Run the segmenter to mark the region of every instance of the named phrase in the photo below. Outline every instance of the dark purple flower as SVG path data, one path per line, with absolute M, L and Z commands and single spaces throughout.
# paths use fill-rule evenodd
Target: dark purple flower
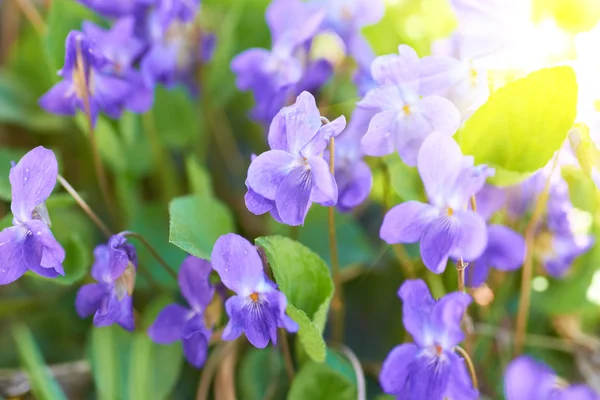
M 98 70 L 105 75 L 120 78 L 129 85 L 129 93 L 122 99 L 125 108 L 138 113 L 143 113 L 149 110 L 153 103 L 153 88 L 145 84 L 139 71 L 133 68 L 135 63 L 145 49 L 146 44 L 134 35 L 135 21 L 133 17 L 125 17 L 115 22 L 111 29 L 107 31 L 86 20 L 83 25 L 83 32 L 95 45 L 95 50 L 108 61 Z
M 94 314 L 93 324 L 99 327 L 111 325 L 117 323 L 125 329 L 130 331 L 134 329 L 134 319 L 132 301 L 132 296 L 135 283 L 135 277 L 137 266 L 137 256 L 134 246 L 128 243 L 125 237 L 118 235 L 113 235 L 109 240 L 107 245 L 98 245 L 94 251 L 94 261 L 91 272 L 97 283 L 84 285 L 79 289 L 75 302 L 76 310 L 81 319 Z
M 599 400 L 598 396 L 592 389 L 585 385 L 569 385 L 558 378 L 552 369 L 543 363 L 535 360 L 528 356 L 520 356 L 512 361 L 508 366 L 505 373 L 504 387 L 505 395 L 507 400 Z
M 460 125 L 460 115 L 457 109 L 449 100 L 432 94 L 439 90 L 439 87 L 447 84 L 444 72 L 447 59 L 440 57 L 431 57 L 421 60 L 413 49 L 403 44 L 399 48 L 399 55 L 389 55 L 378 57 L 371 64 L 371 73 L 378 86 L 366 94 L 365 98 L 356 105 L 367 110 L 372 110 L 374 114 L 366 134 L 361 141 L 364 153 L 374 156 L 382 156 L 397 151 L 404 162 L 411 167 L 415 165 L 420 147 L 425 139 L 434 131 L 451 137 Z
M 489 225 L 487 246 L 484 252 L 477 260 L 469 262 L 466 272 L 467 284 L 472 287 L 477 287 L 483 284 L 487 279 L 490 268 L 495 268 L 502 271 L 511 271 L 517 269 L 523 264 L 525 256 L 525 242 L 523 236 L 509 228 L 502 225 Z
M 335 167 L 334 176 L 338 186 L 338 201 L 336 206 L 340 211 L 345 212 L 349 211 L 362 203 L 368 196 L 370 192 L 372 184 L 372 173 L 370 168 L 367 163 L 363 160 L 363 154 L 360 148 L 360 139 L 365 133 L 367 129 L 371 114 L 361 109 L 356 109 L 352 115 L 350 122 L 347 127 L 340 135 L 335 144 Z
M 223 284 L 237 294 L 226 300 L 225 308 L 230 319 L 222 335 L 222 340 L 234 340 L 244 332 L 251 344 L 258 348 L 265 348 L 271 339 L 274 345 L 277 340 L 277 328 L 281 327 L 290 332 L 298 331 L 298 325 L 290 318 L 285 313 L 287 302 L 286 296 L 278 290 L 276 285 L 265 275 L 261 259 L 255 247 L 239 235 L 233 234 L 228 234 L 220 237 L 216 242 L 211 255 L 213 268 L 220 276 Z
M 212 269 L 210 262 L 193 256 L 188 256 L 181 265 L 178 276 L 178 282 L 182 294 L 189 304 L 189 308 L 176 304 L 170 304 L 162 310 L 148 330 L 148 334 L 153 341 L 160 344 L 168 344 L 181 340 L 183 344 L 184 354 L 189 363 L 197 368 L 202 367 L 206 359 L 209 341 L 212 333 L 212 327 L 207 328 L 204 319 L 204 311 L 213 298 L 215 288 L 209 283 L 209 276 Z
M 45 277 L 52 278 L 65 274 L 62 264 L 65 257 L 64 250 L 54 237 L 50 229 L 50 220 L 45 202 L 50 195 L 56 183 L 58 172 L 57 160 L 53 152 L 40 146 L 30 151 L 15 165 L 10 170 L 9 178 L 12 188 L 11 210 L 13 214 L 13 226 L 6 228 L 0 232 L 0 285 L 11 283 L 16 280 L 29 270 Z
M 154 0 L 117 0 L 119 1 L 111 0 L 76 0 L 80 3 L 104 16 L 111 18 L 117 18 L 133 14 L 138 10 L 149 4 Z
M 93 41 L 79 31 L 70 31 L 66 41 L 65 67 L 57 73 L 64 79 L 46 93 L 39 101 L 40 106 L 49 112 L 61 115 L 75 115 L 77 109 L 86 111 L 84 99 L 88 96 L 91 117 L 95 124 L 98 113 L 103 110 L 109 117 L 118 118 L 122 111 L 121 105 L 130 91 L 130 84 L 121 79 L 101 73 L 102 68 L 109 62 L 94 48 Z
M 250 190 L 266 199 L 274 202 L 279 216 L 283 222 L 289 225 L 301 225 L 312 202 L 328 206 L 336 205 L 338 195 L 338 189 L 334 177 L 330 172 L 328 163 L 324 160 L 323 155 L 330 138 L 338 135 L 345 127 L 345 117 L 340 117 L 328 124 L 322 125 L 321 117 L 313 96 L 307 92 L 303 92 L 297 99 L 295 104 L 284 108 L 276 115 L 271 124 L 268 137 L 271 150 L 259 155 L 251 164 L 248 171 L 247 183 Z M 259 214 L 267 211 L 254 208 L 249 211 Z
M 433 299 L 425 283 L 421 280 L 407 280 L 400 288 L 398 294 L 403 302 L 403 322 L 406 329 L 413 337 L 414 343 L 403 344 L 396 347 L 389 353 L 383 364 L 379 378 L 381 386 L 385 392 L 403 400 L 441 400 L 445 398 L 466 400 L 478 398 L 478 392 L 472 386 L 463 360 L 454 353 L 454 347 L 464 340 L 464 335 L 461 329 L 461 320 L 466 309 L 472 301 L 468 294 L 455 292 L 448 294 L 437 300 Z
M 467 260 L 477 259 L 482 253 L 487 245 L 487 231 L 484 219 L 478 214 L 466 208 L 469 199 L 482 188 L 487 177 L 495 172 L 484 165 L 474 166 L 472 157 L 463 156 L 457 143 L 450 137 L 444 134 L 433 133 L 424 142 L 418 155 L 418 167 L 430 204 L 413 201 L 406 202 L 392 208 L 386 215 L 380 230 L 380 237 L 389 244 L 420 242 L 420 251 L 425 266 L 435 273 L 443 272 L 449 257 L 457 259 L 461 257 Z
M 384 15 L 385 7 L 384 1 L 380 0 L 313 0 L 310 4 L 316 7 L 323 8 L 326 12 L 326 17 L 324 23 L 324 28 L 332 30 L 340 36 L 348 46 L 354 35 L 360 34 L 361 28 L 379 22 Z

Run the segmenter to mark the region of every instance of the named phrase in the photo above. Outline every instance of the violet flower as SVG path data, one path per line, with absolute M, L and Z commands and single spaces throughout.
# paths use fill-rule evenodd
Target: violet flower
M 350 122 L 347 127 L 340 135 L 335 144 L 335 165 L 334 176 L 338 186 L 338 197 L 337 208 L 343 212 L 348 212 L 365 201 L 369 194 L 371 189 L 373 179 L 371 170 L 367 163 L 363 160 L 363 154 L 360 148 L 360 138 L 365 134 L 371 115 L 371 114 L 361 109 L 355 109 L 352 115 Z
M 153 0 L 117 0 L 119 1 L 111 0 L 76 0 L 80 3 L 94 11 L 106 17 L 113 18 L 117 18 L 133 14 L 140 9 L 152 3 Z
M 92 284 L 86 284 L 79 289 L 75 302 L 76 310 L 81 319 L 94 314 L 93 323 L 97 327 L 107 326 L 117 323 L 125 329 L 130 331 L 134 329 L 134 320 L 132 300 L 132 295 L 135 283 L 135 277 L 137 266 L 137 256 L 134 246 L 128 243 L 125 237 L 118 235 L 113 235 L 109 240 L 107 245 L 98 245 L 94 251 L 94 261 L 91 272 L 92 276 L 98 283 Z
M 471 300 L 468 294 L 456 292 L 447 294 L 438 300 L 433 299 L 425 283 L 421 280 L 406 280 L 399 289 L 398 296 L 403 300 L 403 322 L 406 329 L 413 337 L 414 343 L 405 343 L 394 348 L 388 355 L 383 364 L 379 380 L 384 391 L 400 400 L 441 400 L 445 398 L 467 400 L 478 398 L 478 392 L 472 387 L 468 373 L 463 360 L 454 353 L 454 347 L 465 339 L 461 327 L 462 317 Z
M 504 388 L 506 400 L 596 400 L 600 398 L 593 390 L 586 385 L 569 385 L 558 378 L 552 369 L 545 364 L 535 360 L 528 356 L 520 356 L 512 361 L 508 366 L 505 373 Z
M 65 66 L 58 73 L 63 79 L 40 98 L 39 103 L 42 108 L 51 113 L 62 115 L 75 115 L 78 108 L 86 113 L 85 97 L 89 99 L 89 110 L 94 124 L 99 112 L 103 111 L 111 117 L 118 118 L 122 113 L 121 105 L 130 91 L 130 84 L 118 78 L 102 74 L 101 69 L 109 62 L 100 55 L 94 47 L 93 41 L 79 31 L 71 31 L 66 40 Z
M 451 137 L 460 125 L 460 113 L 449 100 L 432 94 L 447 84 L 444 73 L 448 60 L 444 58 L 429 57 L 421 60 L 413 49 L 402 44 L 399 48 L 399 55 L 389 55 L 378 57 L 371 64 L 371 73 L 378 86 L 366 94 L 365 98 L 359 102 L 357 106 L 374 112 L 374 116 L 369 125 L 368 131 L 361 141 L 364 153 L 374 156 L 382 156 L 397 151 L 404 162 L 411 167 L 415 165 L 420 147 L 428 135 L 435 131 Z
M 145 50 L 146 44 L 135 36 L 134 32 L 136 23 L 134 17 L 125 17 L 116 21 L 110 30 L 105 30 L 88 21 L 83 23 L 83 31 L 86 36 L 95 43 L 95 50 L 108 61 L 99 70 L 103 75 L 119 78 L 129 85 L 129 93 L 122 100 L 125 108 L 137 113 L 144 113 L 152 107 L 153 101 L 153 87 L 145 84 L 140 73 L 133 66 Z
M 222 283 L 229 289 L 237 293 L 226 301 L 225 308 L 230 319 L 222 335 L 222 340 L 233 340 L 245 333 L 250 343 L 257 348 L 265 348 L 270 340 L 276 345 L 278 327 L 285 328 L 289 333 L 298 331 L 298 325 L 290 318 L 285 313 L 287 302 L 286 296 L 278 290 L 276 285 L 264 273 L 262 261 L 255 247 L 241 236 L 234 234 L 228 234 L 220 237 L 216 242 L 211 255 L 213 268 L 220 275 Z
M 148 330 L 148 334 L 153 341 L 160 344 L 169 344 L 179 340 L 182 341 L 184 354 L 189 363 L 197 368 L 202 367 L 206 359 L 209 341 L 212 333 L 212 327 L 206 328 L 204 317 L 204 311 L 212 300 L 215 290 L 209 281 L 209 276 L 212 269 L 210 262 L 193 256 L 188 256 L 181 265 L 178 275 L 178 282 L 182 294 L 189 304 L 190 308 L 175 304 L 168 305 L 160 312 L 155 321 Z
M 420 242 L 420 251 L 425 266 L 436 274 L 444 271 L 449 257 L 457 259 L 461 257 L 467 260 L 477 259 L 483 252 L 487 243 L 487 231 L 484 219 L 478 214 L 466 208 L 469 199 L 482 188 L 487 177 L 495 172 L 485 165 L 473 166 L 473 157 L 463 156 L 457 143 L 449 136 L 439 133 L 433 133 L 424 142 L 418 155 L 418 167 L 430 204 L 413 201 L 409 201 L 396 206 L 385 215 L 380 231 L 380 237 L 389 244 Z
M 332 206 L 336 204 L 338 196 L 338 189 L 335 180 L 323 155 L 330 138 L 336 136 L 344 129 L 346 121 L 342 116 L 328 124 L 322 125 L 320 114 L 313 96 L 306 91 L 298 96 L 296 103 L 281 110 L 275 117 L 270 126 L 268 139 L 271 150 L 261 154 L 251 163 L 248 172 L 247 183 L 250 190 L 266 199 L 274 201 L 279 216 L 284 223 L 294 226 L 302 224 L 311 204 L 315 202 L 327 206 Z M 251 213 L 259 214 L 266 212 L 264 209 L 250 208 Z
M 9 177 L 12 188 L 11 210 L 13 214 L 13 226 L 0 231 L 0 285 L 8 284 L 18 279 L 29 270 L 45 277 L 52 278 L 65 274 L 62 264 L 65 257 L 64 250 L 54 237 L 50 229 L 51 223 L 45 202 L 50 195 L 56 183 L 58 168 L 56 157 L 52 151 L 40 146 L 28 152 L 17 164 L 12 166 Z
M 470 261 L 465 274 L 467 286 L 476 287 L 481 285 L 486 281 L 489 274 L 490 268 L 495 268 L 501 271 L 512 271 L 517 269 L 523 264 L 526 250 L 525 241 L 522 235 L 507 227 L 502 225 L 489 225 L 487 232 L 488 239 L 486 248 L 482 255 L 474 261 Z

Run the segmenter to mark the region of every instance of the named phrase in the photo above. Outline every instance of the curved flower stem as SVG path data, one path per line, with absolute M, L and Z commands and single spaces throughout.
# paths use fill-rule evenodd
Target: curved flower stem
M 521 354 L 525 343 L 531 292 L 531 284 L 533 272 L 533 248 L 536 230 L 539 222 L 545 209 L 549 194 L 551 178 L 557 165 L 558 153 L 554 160 L 551 172 L 546 180 L 542 193 L 538 196 L 533 213 L 524 233 L 526 249 L 525 259 L 523 264 L 519 307 L 517 316 L 513 356 L 517 356 Z
M 135 232 L 129 231 L 124 231 L 117 234 L 126 237 L 134 238 L 141 242 L 155 259 L 156 259 L 166 272 L 177 282 L 177 274 L 174 269 L 172 269 L 169 265 L 159 254 L 145 238 L 140 234 Z
M 65 178 L 58 174 L 57 179 L 58 181 L 69 194 L 73 197 L 80 207 L 88 216 L 92 221 L 107 238 L 111 236 L 111 231 L 98 216 L 94 212 L 89 206 L 77 192 L 68 182 Z
M 334 287 L 334 294 L 332 302 L 332 334 L 334 342 L 343 343 L 344 319 L 345 314 L 343 297 L 343 285 L 341 279 L 340 268 L 338 254 L 336 234 L 335 223 L 335 206 L 330 206 L 328 211 L 329 237 L 329 243 L 332 272 Z M 330 172 L 332 176 L 334 175 L 335 163 L 335 142 L 332 136 L 329 146 L 329 162 Z
M 281 350 L 283 354 L 285 365 L 286 370 L 290 383 L 293 379 L 295 374 L 294 367 L 288 340 L 286 330 L 280 327 L 279 331 Z
M 88 84 L 80 42 L 76 41 L 76 65 L 75 72 L 78 76 L 78 80 L 84 85 L 83 96 L 84 109 L 88 126 L 90 144 L 95 172 L 102 196 L 110 216 L 111 221 L 115 227 L 118 221 L 115 206 L 109 192 L 109 187 L 104 167 L 100 158 L 99 152 L 96 141 L 94 124 L 92 119 Z
M 212 352 L 203 368 L 198 388 L 196 394 L 196 400 L 207 400 L 209 394 L 211 383 L 219 365 L 220 361 L 221 353 L 225 353 L 230 347 L 228 346 L 231 342 L 219 344 Z
M 43 36 L 46 30 L 46 25 L 44 20 L 41 16 L 39 12 L 30 0 L 15 0 L 15 2 L 18 7 L 28 20 L 36 31 L 38 35 Z
M 361 364 L 359 360 L 353 351 L 348 347 L 342 344 L 338 344 L 338 348 L 344 355 L 348 360 L 352 366 L 354 370 L 355 375 L 357 384 L 357 400 L 366 400 L 366 386 L 365 375 Z
M 472 383 L 474 388 L 478 390 L 479 388 L 478 381 L 474 365 L 469 355 L 462 347 L 458 346 L 457 345 L 454 349 L 456 353 L 457 353 L 462 356 L 466 363 L 471 377 Z

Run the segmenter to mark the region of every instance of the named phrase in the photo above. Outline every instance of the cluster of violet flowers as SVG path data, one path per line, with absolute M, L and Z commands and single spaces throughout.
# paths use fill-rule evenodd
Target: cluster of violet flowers
M 496 171 L 485 165 L 476 165 L 472 156 L 464 155 L 452 135 L 482 100 L 481 82 L 475 79 L 468 59 L 439 55 L 420 58 L 410 46 L 400 45 L 397 53 L 374 58 L 359 29 L 381 19 L 383 2 L 330 0 L 273 0 L 266 14 L 273 41 L 272 50 L 249 49 L 231 61 L 239 89 L 253 91 L 256 104 L 251 116 L 268 127 L 269 150 L 253 158 L 247 173 L 245 204 L 254 215 L 269 213 L 276 221 L 292 226 L 302 225 L 313 202 L 347 212 L 364 202 L 372 186 L 372 174 L 363 156 L 382 157 L 396 152 L 405 164 L 418 168 L 428 202 L 406 201 L 388 210 L 381 224 L 380 237 L 388 244 L 419 243 L 423 265 L 437 275 L 443 272 L 450 261 L 466 266 L 466 284 L 474 288 L 485 284 L 491 268 L 508 271 L 521 267 L 527 250 L 523 236 L 510 227 L 493 222 L 493 215 L 502 210 L 513 221 L 530 211 L 549 183 L 547 216 L 534 228 L 542 246 L 534 251 L 550 276 L 564 277 L 575 258 L 589 249 L 593 238 L 573 225 L 574 208 L 565 181 L 547 167 L 520 184 L 502 189 L 485 183 Z M 80 0 L 89 7 L 115 22 L 108 31 L 88 22 L 81 32 L 71 32 L 67 38 L 65 64 L 59 74 L 64 78 L 39 101 L 48 112 L 71 115 L 81 108 L 95 121 L 100 111 L 117 119 L 123 111 L 144 112 L 152 107 L 154 85 L 184 84 L 196 93 L 193 80 L 196 65 L 208 59 L 215 39 L 202 34 L 194 24 L 200 4 L 192 0 L 135 0 L 124 2 Z M 187 361 L 199 369 L 205 363 L 214 327 L 204 313 L 216 296 L 221 296 L 229 319 L 220 339 L 233 341 L 243 334 L 258 349 L 277 342 L 277 328 L 296 333 L 299 327 L 286 313 L 287 298 L 269 277 L 256 247 L 240 236 L 232 233 L 221 236 L 214 245 L 210 261 L 189 255 L 179 268 L 178 285 L 187 306 L 176 303 L 165 306 L 147 332 L 151 339 L 160 345 L 181 341 Z M 414 340 L 395 347 L 384 362 L 379 378 L 384 392 L 407 400 L 477 399 L 479 394 L 459 346 L 465 337 L 461 324 L 472 297 L 463 292 L 453 292 L 435 300 L 423 280 L 406 280 L 397 292 L 403 303 L 403 324 Z M 44 204 L 56 184 L 59 169 L 53 152 L 37 146 L 11 168 L 13 226 L 0 231 L 0 285 L 13 282 L 29 271 L 51 279 L 63 274 L 64 250 L 52 235 L 50 218 Z M 115 234 L 94 250 L 93 283 L 80 287 L 74 306 L 81 317 L 92 316 L 95 326 L 119 325 L 128 330 L 135 329 L 133 298 L 138 264 L 135 248 L 123 234 Z M 325 31 L 335 32 L 358 63 L 357 79 L 364 94 L 347 125 L 344 115 L 330 121 L 321 115 L 313 93 L 332 75 L 333 67 L 326 59 L 310 59 L 310 47 L 316 35 Z M 588 386 L 559 384 L 551 369 L 525 355 L 512 361 L 506 371 L 505 390 L 508 399 L 598 399 Z M 217 291 L 210 276 L 214 272 L 228 291 Z
M 100 111 L 113 118 L 119 118 L 124 110 L 139 113 L 147 112 L 153 106 L 155 85 L 160 84 L 170 88 L 178 84 L 186 86 L 192 94 L 198 94 L 198 89 L 194 80 L 198 65 L 211 59 L 215 43 L 214 35 L 202 32 L 196 22 L 200 0 L 133 0 L 124 2 L 107 0 L 80 0 L 80 2 L 103 16 L 115 20 L 108 31 L 90 21 L 85 21 L 81 31 L 71 31 L 66 40 L 64 67 L 58 73 L 62 80 L 40 99 L 40 104 L 46 111 L 61 115 L 74 115 L 78 109 L 89 115 L 94 124 Z

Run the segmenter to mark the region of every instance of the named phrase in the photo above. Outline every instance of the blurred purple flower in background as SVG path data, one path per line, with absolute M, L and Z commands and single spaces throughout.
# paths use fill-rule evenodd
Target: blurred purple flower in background
M 426 139 L 419 153 L 418 167 L 430 204 L 413 201 L 409 201 L 396 206 L 385 215 L 380 231 L 381 238 L 389 244 L 420 242 L 420 251 L 425 266 L 435 273 L 443 272 L 449 257 L 456 258 L 462 257 L 467 260 L 477 259 L 482 253 L 487 245 L 487 231 L 485 221 L 480 215 L 470 210 L 465 210 L 470 197 L 478 192 L 483 186 L 487 177 L 493 175 L 494 171 L 484 165 L 474 166 L 472 157 L 463 155 L 457 143 L 446 134 L 434 133 Z
M 297 99 L 296 103 L 281 110 L 275 117 L 270 126 L 268 139 L 271 150 L 263 153 L 253 160 L 248 171 L 247 183 L 249 193 L 246 197 L 246 204 L 250 211 L 256 214 L 262 214 L 272 209 L 271 203 L 262 201 L 256 194 L 267 200 L 274 201 L 279 218 L 288 225 L 302 225 L 307 212 L 313 202 L 328 206 L 336 205 L 338 197 L 338 187 L 323 154 L 331 137 L 337 136 L 345 128 L 346 122 L 343 116 L 323 126 L 313 95 L 304 91 Z
M 11 210 L 13 214 L 13 226 L 0 231 L 0 285 L 8 284 L 18 279 L 26 272 L 30 270 L 41 276 L 52 278 L 65 274 L 62 264 L 65 257 L 65 251 L 56 240 L 50 230 L 51 224 L 45 202 L 50 195 L 56 183 L 58 172 L 58 166 L 56 158 L 52 151 L 40 146 L 30 151 L 15 165 L 11 168 L 9 178 L 12 189 Z
M 505 372 L 504 389 L 507 400 L 595 400 L 599 399 L 592 389 L 585 385 L 571 385 L 559 379 L 552 369 L 543 363 L 535 360 L 528 356 L 521 356 L 511 361 Z
M 389 55 L 378 57 L 371 64 L 371 73 L 378 86 L 367 93 L 364 99 L 357 103 L 358 107 L 372 111 L 374 115 L 369 125 L 368 131 L 361 141 L 363 150 L 367 155 L 382 156 L 397 151 L 404 162 L 411 166 L 416 165 L 418 152 L 424 140 L 434 131 L 451 137 L 460 125 L 460 115 L 457 109 L 448 99 L 432 94 L 447 86 L 445 70 L 449 59 L 442 57 L 427 57 L 421 60 L 413 49 L 403 44 L 399 48 L 399 55 Z
M 204 317 L 204 311 L 213 298 L 215 288 L 209 283 L 209 276 L 212 270 L 210 262 L 193 256 L 188 256 L 181 265 L 178 275 L 178 282 L 182 295 L 187 301 L 190 308 L 185 307 L 178 304 L 170 304 L 162 310 L 148 330 L 148 334 L 153 341 L 160 344 L 168 344 L 181 340 L 183 344 L 184 355 L 190 364 L 198 368 L 202 367 L 206 359 L 209 341 L 212 333 L 212 327 L 206 327 Z
M 125 237 L 118 235 L 113 235 L 109 240 L 107 245 L 98 245 L 94 251 L 94 261 L 91 272 L 92 276 L 98 283 L 84 285 L 79 290 L 75 301 L 76 311 L 81 318 L 94 314 L 93 323 L 98 327 L 111 325 L 117 323 L 125 329 L 130 331 L 134 329 L 134 320 L 132 300 L 136 271 L 138 262 L 134 246 L 128 243 Z
M 245 333 L 250 343 L 257 348 L 263 348 L 267 346 L 270 340 L 276 345 L 278 327 L 285 328 L 289 333 L 298 331 L 298 325 L 286 315 L 287 297 L 277 289 L 277 285 L 268 278 L 263 269 L 262 261 L 255 247 L 241 236 L 234 234 L 227 234 L 219 238 L 214 246 L 211 257 L 213 267 L 221 277 L 222 283 L 237 294 L 228 299 L 225 305 L 227 313 L 230 319 L 222 335 L 222 340 L 233 340 Z
M 463 315 L 471 301 L 470 296 L 464 293 L 450 293 L 437 300 L 433 299 L 426 284 L 421 280 L 407 280 L 401 286 L 398 293 L 403 302 L 403 322 L 406 329 L 413 337 L 414 343 L 408 343 L 397 346 L 388 355 L 383 364 L 379 378 L 381 386 L 386 393 L 394 395 L 398 400 L 441 400 L 445 398 L 466 400 L 478 398 L 478 392 L 472 386 L 463 360 L 454 353 L 454 347 L 464 340 L 464 334 L 461 329 L 461 322 Z

